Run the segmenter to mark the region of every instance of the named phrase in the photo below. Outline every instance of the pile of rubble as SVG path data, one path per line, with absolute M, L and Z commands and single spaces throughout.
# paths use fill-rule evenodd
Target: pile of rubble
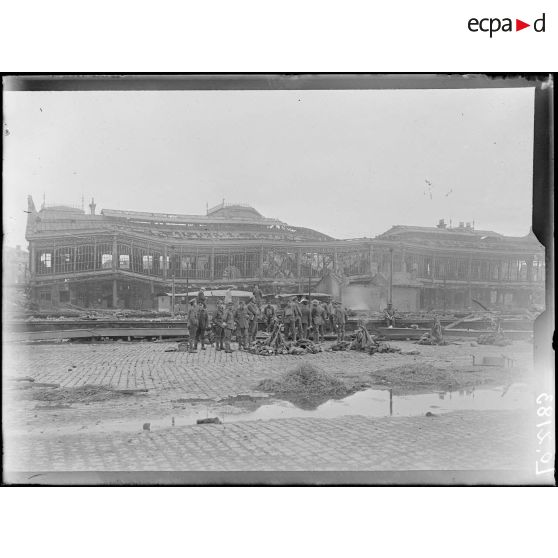
M 479 336 L 476 342 L 481 345 L 508 346 L 512 344 L 511 340 L 503 335 L 499 330 L 494 332 L 486 333 Z
M 367 329 L 363 326 L 360 326 L 355 333 L 354 338 L 350 341 L 339 341 L 331 347 L 331 351 L 337 351 L 356 350 L 366 352 L 370 354 L 383 353 L 401 353 L 401 348 L 393 347 L 386 343 L 378 340 L 371 336 Z
M 297 341 L 288 341 L 282 331 L 280 323 L 276 323 L 271 334 L 263 335 L 263 333 L 259 334 L 255 342 L 251 343 L 246 350 L 251 353 L 264 356 L 268 356 L 282 354 L 300 355 L 309 354 L 315 354 L 323 351 L 322 346 L 311 341 L 304 339 Z

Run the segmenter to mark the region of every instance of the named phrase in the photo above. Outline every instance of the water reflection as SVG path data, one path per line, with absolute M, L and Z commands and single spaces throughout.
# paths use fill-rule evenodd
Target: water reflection
M 533 405 L 534 395 L 525 384 L 513 384 L 506 386 L 489 389 L 469 389 L 453 392 L 434 392 L 422 394 L 394 395 L 392 390 L 365 389 L 342 399 L 329 399 L 313 409 L 302 408 L 289 401 L 281 400 L 255 399 L 234 401 L 234 399 L 220 402 L 188 404 L 181 408 L 174 408 L 168 416 L 149 416 L 144 419 L 151 424 L 151 431 L 176 426 L 192 426 L 199 418 L 217 417 L 226 425 L 227 423 L 300 417 L 305 418 L 333 418 L 350 415 L 358 415 L 368 417 L 382 417 L 393 416 L 398 417 L 424 415 L 429 412 L 436 415 L 459 410 L 503 410 L 528 409 Z M 123 419 L 112 421 L 103 421 L 89 428 L 89 431 L 138 431 L 142 426 L 137 419 Z
M 526 386 L 516 384 L 505 389 L 501 387 L 490 389 L 472 389 L 453 392 L 401 395 L 393 395 L 392 390 L 380 390 L 370 389 L 358 392 L 344 399 L 327 401 L 314 410 L 305 410 L 285 401 L 277 401 L 264 404 L 251 413 L 228 417 L 229 421 L 267 420 L 280 418 L 299 417 L 333 418 L 345 415 L 359 415 L 371 417 L 423 415 L 431 409 L 435 409 L 436 414 L 459 410 L 509 410 L 527 408 L 532 404 L 533 398 Z

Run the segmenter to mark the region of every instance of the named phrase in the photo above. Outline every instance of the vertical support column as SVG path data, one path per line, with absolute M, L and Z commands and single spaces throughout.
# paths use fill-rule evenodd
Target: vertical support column
M 117 260 L 118 256 L 117 252 L 118 252 L 116 235 L 113 237 L 112 254 L 112 270 L 114 274 L 117 270 Z
M 368 271 L 371 276 L 373 273 L 373 246 L 371 242 L 369 245 L 369 251 L 368 258 L 369 256 L 368 267 Z
M 300 285 L 301 277 L 302 252 L 301 248 L 298 248 L 296 254 L 297 275 L 297 280 Z M 299 286 L 299 291 L 301 290 Z
M 162 275 L 163 279 L 167 279 L 167 265 L 168 249 L 166 245 L 165 245 L 163 249 L 162 268 Z
M 472 254 L 469 255 L 468 266 L 467 276 L 468 288 L 468 306 L 472 306 L 472 286 L 471 282 L 472 268 Z
M 112 293 L 112 304 L 113 308 L 117 308 L 118 304 L 118 297 L 117 280 L 113 278 Z
M 95 237 L 94 242 L 94 247 L 93 266 L 93 270 L 96 270 L 97 266 L 97 240 Z
M 260 247 L 259 262 L 259 269 L 263 271 L 263 264 L 264 252 L 264 248 L 263 243 Z
M 30 242 L 29 263 L 29 267 L 32 280 L 35 276 L 36 272 L 36 248 L 34 242 Z
M 73 249 L 73 273 L 75 274 L 77 270 L 77 245 L 75 245 Z
M 212 246 L 210 258 L 210 280 L 213 281 L 215 277 L 215 248 L 216 247 Z

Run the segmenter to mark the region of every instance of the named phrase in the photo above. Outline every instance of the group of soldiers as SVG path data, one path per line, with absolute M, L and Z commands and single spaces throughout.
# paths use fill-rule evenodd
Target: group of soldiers
M 268 333 L 272 332 L 275 327 L 283 325 L 285 338 L 293 340 L 308 339 L 311 332 L 315 343 L 323 341 L 326 330 L 330 333 L 337 333 L 338 340 L 344 340 L 347 313 L 340 302 L 321 302 L 313 299 L 311 303 L 306 299 L 294 296 L 287 300 L 285 305 L 277 309 L 270 303 L 263 305 L 263 296 L 257 285 L 248 303 L 241 301 L 236 306 L 230 296 L 218 302 L 216 310 L 211 318 L 211 340 L 215 342 L 216 350 L 223 350 L 228 353 L 232 352 L 231 343 L 233 332 L 236 331 L 236 338 L 240 350 L 247 349 L 256 338 L 260 318 L 264 321 Z M 196 353 L 199 342 L 205 351 L 206 334 L 210 324 L 210 319 L 208 314 L 204 290 L 203 287 L 195 298 L 190 301 L 187 315 L 189 332 L 189 350 Z

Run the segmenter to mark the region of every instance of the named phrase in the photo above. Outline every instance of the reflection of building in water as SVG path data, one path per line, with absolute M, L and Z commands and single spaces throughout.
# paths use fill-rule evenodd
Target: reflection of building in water
M 396 226 L 376 238 L 338 240 L 311 229 L 289 225 L 276 219 L 265 218 L 253 208 L 245 205 L 223 203 L 207 211 L 206 215 L 165 214 L 128 211 L 104 210 L 97 215 L 93 201 L 89 212 L 65 206 L 35 208 L 30 197 L 26 236 L 29 242 L 29 263 L 33 298 L 43 306 L 71 303 L 87 307 L 153 308 L 158 294 L 169 292 L 172 276 L 178 289 L 183 291 L 187 284 L 191 286 L 250 288 L 257 282 L 265 292 L 291 292 L 304 291 L 325 292 L 342 299 L 347 307 L 380 311 L 387 305 L 391 275 L 393 306 L 400 311 L 423 309 L 462 309 L 472 307 L 472 298 L 493 308 L 523 308 L 542 303 L 544 290 L 544 252 L 532 234 L 521 238 L 507 237 L 488 231 L 475 231 L 468 223 L 450 229 L 441 221 L 437 227 Z

